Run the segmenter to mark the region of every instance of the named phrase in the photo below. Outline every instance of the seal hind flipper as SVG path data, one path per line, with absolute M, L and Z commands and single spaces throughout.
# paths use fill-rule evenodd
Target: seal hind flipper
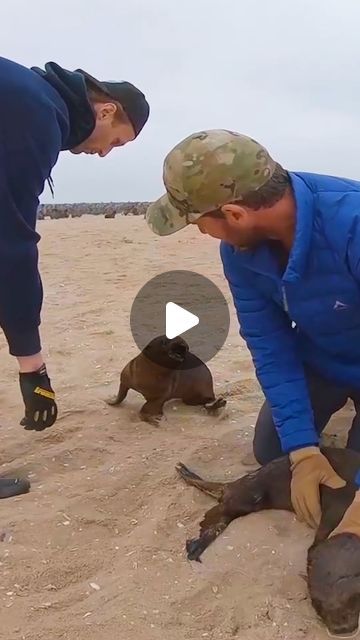
M 187 466 L 180 462 L 178 462 L 176 466 L 176 469 L 180 476 L 186 481 L 191 479 L 194 480 L 198 480 L 203 481 L 203 479 L 197 474 L 188 468 Z
M 182 463 L 180 461 L 176 466 L 176 470 L 178 474 L 188 485 L 193 486 L 205 493 L 209 495 L 219 501 L 222 501 L 225 483 L 215 482 L 206 481 L 196 474 Z

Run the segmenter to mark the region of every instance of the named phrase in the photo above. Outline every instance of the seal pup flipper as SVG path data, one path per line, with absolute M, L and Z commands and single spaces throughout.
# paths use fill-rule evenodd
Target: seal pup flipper
M 200 534 L 198 538 L 189 540 L 185 543 L 189 560 L 199 560 L 205 550 L 226 528 L 233 520 L 270 507 L 268 494 L 262 482 L 258 472 L 247 474 L 235 481 L 223 483 L 213 483 L 205 481 L 179 462 L 176 469 L 181 478 L 188 484 L 218 499 L 219 504 L 208 511 L 200 525 Z
M 176 466 L 176 470 L 178 474 L 188 485 L 193 486 L 205 493 L 209 495 L 219 501 L 222 499 L 225 485 L 225 483 L 207 481 L 203 479 L 188 468 L 183 463 L 179 462 Z
M 194 538 L 186 541 L 186 546 L 187 556 L 189 560 L 201 561 L 200 557 L 206 549 L 227 527 L 234 518 L 231 514 L 227 513 L 224 504 L 220 503 L 208 511 L 205 515 L 204 519 L 200 524 L 200 534 L 199 538 Z
M 225 398 L 221 397 L 216 398 L 212 401 L 208 402 L 204 405 L 206 410 L 209 415 L 214 415 L 221 409 L 225 407 L 227 403 Z
M 107 404 L 111 406 L 115 406 L 121 404 L 126 397 L 129 390 L 129 387 L 122 381 L 121 380 L 119 390 L 117 396 L 114 397 L 107 400 L 106 399 Z
M 183 404 L 191 406 L 203 406 L 206 410 L 209 415 L 216 415 L 218 411 L 222 408 L 226 406 L 227 402 L 223 397 L 213 398 L 206 397 L 200 396 L 192 396 L 190 397 L 186 396 L 183 400 Z
M 245 483 L 243 487 L 244 490 L 243 495 L 235 496 L 230 493 L 231 489 L 225 493 L 223 501 L 205 513 L 205 517 L 200 524 L 200 536 L 196 539 L 187 540 L 186 547 L 189 559 L 199 561 L 202 554 L 205 550 L 227 527 L 234 520 L 265 508 L 265 496 L 260 492 L 257 494 L 247 490 Z
M 163 416 L 163 407 L 167 399 L 168 398 L 155 398 L 157 399 L 148 400 L 142 407 L 140 411 L 140 416 L 142 420 L 151 424 L 157 427 Z

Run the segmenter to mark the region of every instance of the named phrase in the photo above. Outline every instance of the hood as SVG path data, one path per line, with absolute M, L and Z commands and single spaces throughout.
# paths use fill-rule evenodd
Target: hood
M 49 62 L 45 64 L 45 71 L 37 67 L 32 67 L 32 71 L 36 72 L 58 92 L 66 104 L 69 114 L 70 133 L 61 150 L 68 150 L 77 146 L 86 140 L 94 130 L 96 121 L 94 112 L 91 104 L 88 99 L 84 75 L 76 71 L 72 72 L 65 69 L 53 62 Z

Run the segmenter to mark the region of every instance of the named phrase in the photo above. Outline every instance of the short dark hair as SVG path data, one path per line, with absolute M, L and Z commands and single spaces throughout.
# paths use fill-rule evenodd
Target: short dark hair
M 281 165 L 276 164 L 275 170 L 270 180 L 264 185 L 256 191 L 253 191 L 245 194 L 241 200 L 236 200 L 231 203 L 247 207 L 253 210 L 258 210 L 261 208 L 270 208 L 279 202 L 289 188 L 291 189 L 291 181 L 288 173 Z M 218 209 L 205 215 L 216 218 L 225 218 L 220 206 Z
M 263 208 L 269 208 L 273 206 L 282 199 L 286 192 L 291 186 L 290 178 L 288 173 L 281 165 L 277 163 L 273 174 L 269 181 L 256 191 L 250 192 L 243 197 L 238 203 L 251 209 L 256 210 Z
M 115 114 L 115 118 L 116 122 L 128 124 L 130 121 L 121 104 L 117 101 L 104 92 L 94 85 L 90 81 L 86 79 L 86 84 L 87 94 L 89 99 L 92 104 L 104 104 L 110 102 L 116 105 L 117 108 Z

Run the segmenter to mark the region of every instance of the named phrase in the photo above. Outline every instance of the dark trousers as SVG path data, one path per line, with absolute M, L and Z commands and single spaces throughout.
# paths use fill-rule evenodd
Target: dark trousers
M 349 398 L 353 401 L 356 413 L 349 431 L 346 447 L 360 452 L 360 389 L 356 390 L 338 386 L 321 377 L 313 372 L 307 372 L 306 377 L 313 410 L 315 427 L 319 436 L 324 430 L 333 414 L 345 406 Z M 283 455 L 279 438 L 276 431 L 269 405 L 266 401 L 261 409 L 256 423 L 253 444 L 254 455 L 258 463 L 262 465 Z

